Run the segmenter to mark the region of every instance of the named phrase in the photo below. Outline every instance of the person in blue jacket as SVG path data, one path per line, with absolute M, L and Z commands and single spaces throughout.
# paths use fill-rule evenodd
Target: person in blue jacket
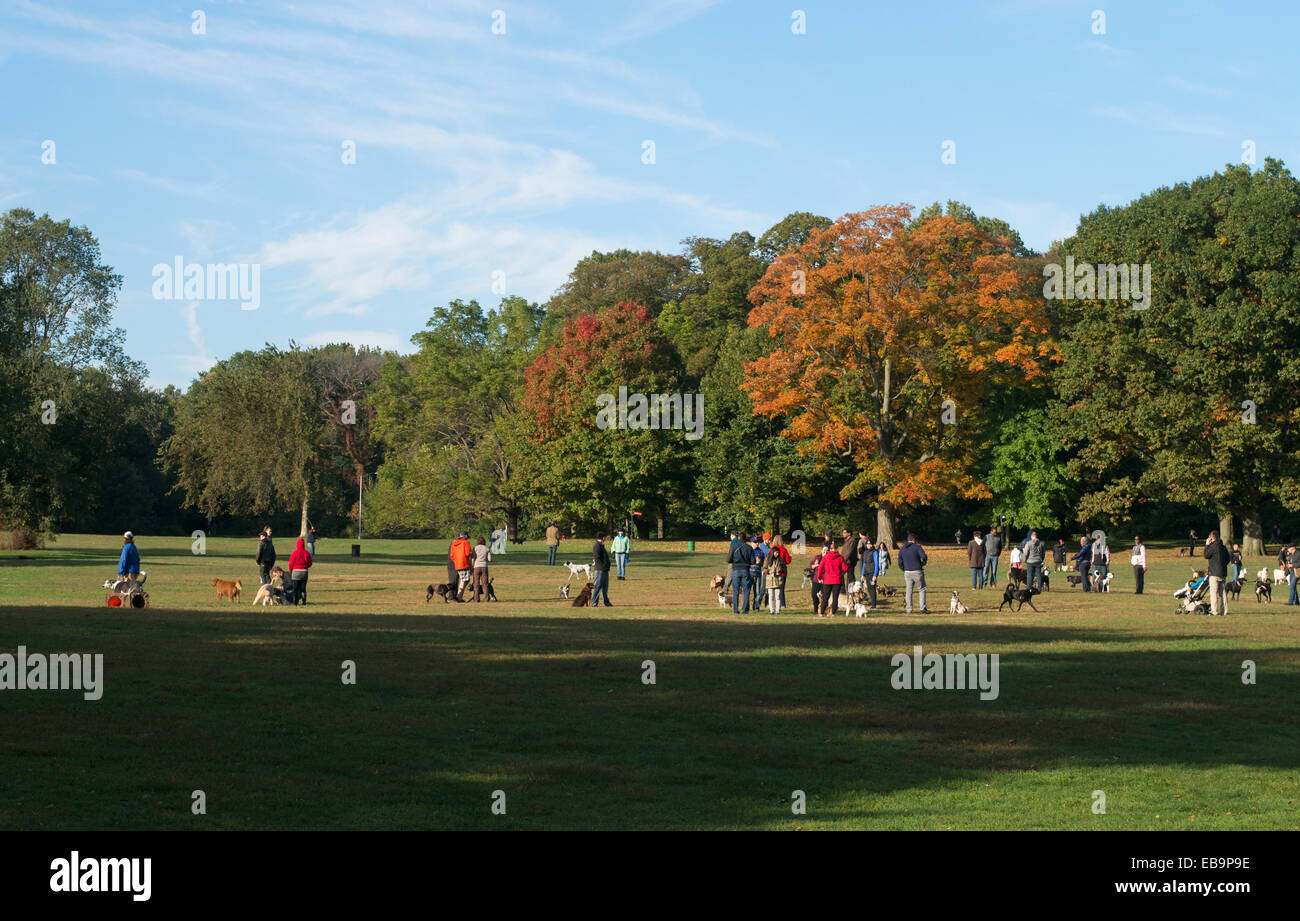
M 138 550 L 134 542 L 134 534 L 128 530 L 124 535 L 124 543 L 118 564 L 118 576 L 137 580 L 140 572 L 140 559 Z

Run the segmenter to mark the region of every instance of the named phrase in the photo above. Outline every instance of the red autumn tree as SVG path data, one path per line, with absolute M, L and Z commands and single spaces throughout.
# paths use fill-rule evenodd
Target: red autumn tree
M 1043 301 L 1033 274 L 1012 255 L 1010 242 L 950 216 L 937 215 L 909 225 L 910 205 L 887 205 L 845 215 L 828 228 L 814 230 L 803 244 L 777 258 L 751 292 L 750 326 L 765 327 L 776 342 L 770 355 L 746 364 L 744 384 L 757 414 L 789 418 L 785 434 L 805 450 L 850 458 L 858 473 L 841 494 L 841 498 L 871 497 L 878 510 L 878 538 L 894 543 L 895 514 L 947 493 L 966 498 L 987 498 L 989 489 L 972 474 L 982 397 L 1004 382 L 1038 377 L 1055 357 Z

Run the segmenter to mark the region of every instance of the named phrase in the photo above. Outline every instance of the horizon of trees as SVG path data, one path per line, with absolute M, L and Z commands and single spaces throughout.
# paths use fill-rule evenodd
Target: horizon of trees
M 732 527 L 816 533 L 860 527 L 895 544 L 905 528 L 945 542 L 957 527 L 997 521 L 1073 533 L 1096 526 L 1180 536 L 1210 517 L 1254 556 L 1263 552 L 1264 524 L 1300 511 L 1300 182 L 1272 159 L 1155 190 L 1122 207 L 1099 206 L 1045 254 L 1029 250 L 1011 225 L 959 203 L 879 206 L 836 218 L 794 212 L 757 237 L 742 230 L 725 239 L 687 237 L 679 254 L 620 250 L 586 256 L 544 305 L 506 296 L 495 309 L 457 299 L 435 309 L 407 355 L 337 344 L 242 351 L 216 363 L 184 389 L 150 390 L 111 319 L 122 278 L 103 264 L 91 231 L 19 208 L 0 215 L 0 384 L 6 396 L 0 430 L 0 530 L 15 536 L 81 530 L 187 533 L 211 519 L 251 532 L 263 519 L 332 536 L 354 533 L 361 513 L 367 535 L 441 536 L 462 529 L 535 537 L 551 519 L 575 529 L 632 525 L 640 537 L 691 536 Z M 1065 300 L 1045 296 L 1045 265 L 1151 265 L 1151 297 Z M 630 401 L 613 429 L 596 424 L 598 401 L 620 393 L 704 397 L 703 438 L 682 427 L 637 427 L 657 408 Z

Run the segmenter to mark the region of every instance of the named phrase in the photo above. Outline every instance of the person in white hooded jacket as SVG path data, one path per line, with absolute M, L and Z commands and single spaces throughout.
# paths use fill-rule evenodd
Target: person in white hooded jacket
M 1146 549 L 1139 536 L 1135 536 L 1131 556 L 1131 564 L 1134 569 L 1136 589 L 1134 593 L 1140 595 L 1143 593 L 1144 575 L 1147 569 Z

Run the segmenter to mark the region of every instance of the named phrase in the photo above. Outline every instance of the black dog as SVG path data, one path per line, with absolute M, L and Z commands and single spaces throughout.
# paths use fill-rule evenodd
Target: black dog
M 1067 582 L 1072 586 L 1077 586 L 1081 585 L 1083 580 L 1081 576 L 1072 574 L 1067 576 Z
M 593 583 L 588 582 L 578 596 L 573 599 L 571 604 L 575 607 L 586 607 L 590 605 L 593 587 Z
M 1017 613 L 1027 602 L 1034 611 L 1039 611 L 1032 601 L 1032 596 L 1039 593 L 1034 588 L 1018 588 L 1008 585 L 1005 590 L 1003 600 L 998 609 L 999 612 L 1004 605 L 1009 607 L 1012 602 L 1018 602 Z
M 1239 595 L 1243 587 L 1243 582 L 1238 580 L 1229 582 L 1225 586 L 1227 594 L 1231 596 L 1234 601 L 1239 599 Z
M 1255 584 L 1255 592 L 1257 603 L 1263 601 L 1267 603 L 1271 603 L 1271 583 L 1264 580 L 1257 580 Z
M 1049 573 L 1045 568 L 1041 574 L 1041 588 L 1043 592 L 1050 591 L 1050 582 Z
M 1022 568 L 1011 568 L 1009 571 L 1011 580 L 1013 584 L 1023 586 L 1026 582 L 1026 571 Z
M 442 597 L 445 604 L 451 601 L 461 601 L 456 596 L 456 583 L 451 583 L 432 585 L 427 586 L 426 604 L 436 595 Z

